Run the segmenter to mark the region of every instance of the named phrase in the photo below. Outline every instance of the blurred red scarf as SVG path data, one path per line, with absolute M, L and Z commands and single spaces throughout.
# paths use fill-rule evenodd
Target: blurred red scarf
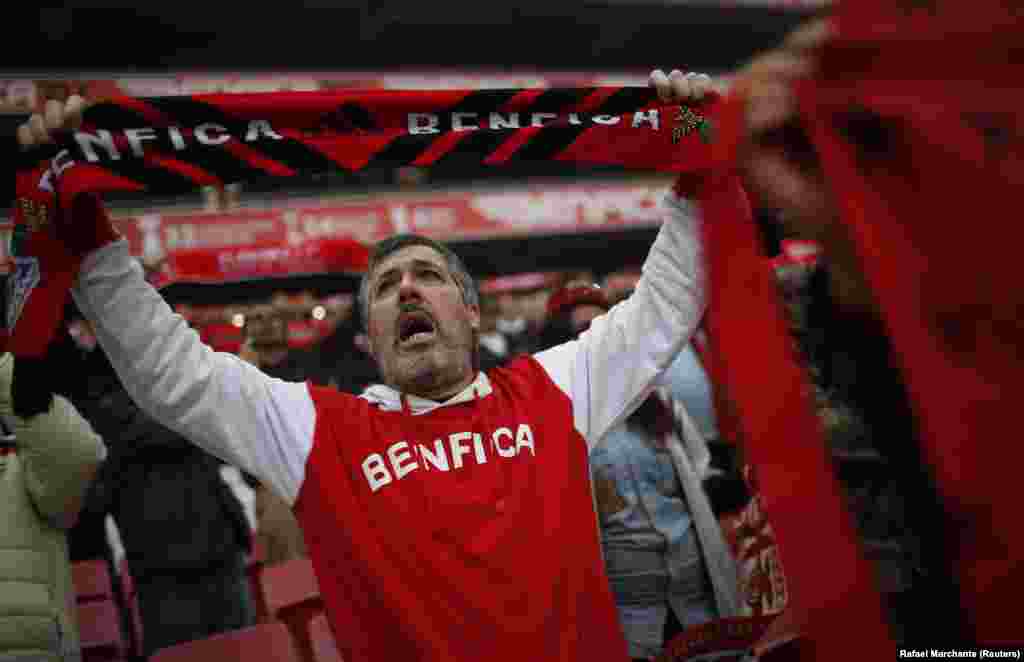
M 1011 437 L 1018 426 L 1011 398 L 1024 391 L 1024 292 L 1019 286 L 1019 252 L 1024 236 L 1015 205 L 1024 184 L 1022 13 L 1008 2 L 860 2 L 844 4 L 836 17 L 837 35 L 824 50 L 819 74 L 798 86 L 802 121 L 812 139 L 890 336 L 919 426 L 923 453 L 936 476 L 949 520 L 950 540 L 962 605 L 979 644 L 993 646 L 1019 644 L 1023 639 L 1014 604 L 1024 587 L 1024 535 L 1013 489 L 1024 454 Z M 709 323 L 713 355 L 759 478 L 766 509 L 778 533 L 783 563 L 791 578 L 793 606 L 808 644 L 823 658 L 881 659 L 893 655 L 870 572 L 856 546 L 825 456 L 823 436 L 813 412 L 809 384 L 797 358 L 753 224 L 706 207 L 711 288 Z M 743 101 L 734 98 L 720 121 L 725 164 L 733 164 Z

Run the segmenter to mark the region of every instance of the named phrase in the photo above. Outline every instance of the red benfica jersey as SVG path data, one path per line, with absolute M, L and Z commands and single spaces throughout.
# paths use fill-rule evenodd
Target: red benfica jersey
M 533 358 L 526 357 L 490 374 L 492 393 L 415 416 L 406 410 L 383 411 L 366 400 L 323 388 L 311 388 L 318 415 L 315 440 L 296 507 L 332 622 L 349 660 L 623 660 L 628 657 L 604 571 L 589 485 L 586 442 L 574 428 L 571 402 Z
M 640 404 L 691 335 L 703 312 L 703 278 L 698 222 L 690 204 L 671 193 L 665 204 L 667 213 L 634 294 L 601 317 L 580 338 L 478 377 L 466 390 L 445 402 L 433 402 L 378 386 L 358 397 L 269 377 L 234 355 L 212 351 L 150 286 L 122 240 L 94 252 L 84 262 L 73 294 L 128 391 L 148 413 L 213 454 L 258 477 L 293 505 L 300 520 L 339 648 L 348 662 L 508 660 L 518 662 L 625 661 L 628 654 L 604 573 L 588 472 L 587 450 Z

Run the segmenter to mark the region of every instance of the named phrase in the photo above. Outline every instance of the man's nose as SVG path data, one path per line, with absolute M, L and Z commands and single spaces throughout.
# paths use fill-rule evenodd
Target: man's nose
M 412 274 L 407 272 L 402 277 L 399 283 L 399 289 L 398 293 L 400 302 L 415 301 L 421 299 L 421 294 Z

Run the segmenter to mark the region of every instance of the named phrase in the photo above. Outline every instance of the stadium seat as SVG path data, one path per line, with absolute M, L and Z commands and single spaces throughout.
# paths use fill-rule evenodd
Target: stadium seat
M 114 600 L 113 586 L 107 561 L 103 559 L 95 559 L 86 561 L 79 561 L 72 564 L 72 580 L 76 594 L 76 598 L 78 602 Z
M 260 581 L 263 597 L 270 620 L 285 623 L 295 639 L 303 659 L 308 660 L 312 658 L 312 646 L 309 636 L 309 622 L 324 609 L 312 563 L 308 558 L 300 558 L 265 567 L 261 571 Z
M 344 662 L 338 648 L 336 642 L 325 613 L 321 612 L 310 620 L 308 626 L 308 632 L 312 653 L 312 662 Z
M 83 662 L 119 662 L 125 659 L 126 649 L 121 629 L 120 615 L 116 603 L 112 599 L 108 600 L 79 601 L 76 607 Z
M 150 662 L 302 662 L 288 629 L 283 623 L 264 623 L 251 627 L 220 634 L 158 650 L 150 658 Z
M 273 620 L 281 620 L 281 613 L 307 603 L 320 604 L 320 595 L 318 583 L 311 561 L 302 557 L 262 568 L 260 581 L 268 612 Z

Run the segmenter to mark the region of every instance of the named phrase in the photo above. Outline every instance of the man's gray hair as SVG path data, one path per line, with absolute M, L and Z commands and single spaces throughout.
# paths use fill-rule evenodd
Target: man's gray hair
M 444 258 L 448 269 L 461 290 L 463 301 L 468 305 L 479 305 L 479 293 L 474 279 L 456 253 L 442 243 L 421 235 L 409 234 L 399 234 L 383 240 L 377 243 L 370 257 L 367 269 L 360 282 L 358 296 L 358 305 L 363 329 L 367 331 L 369 323 L 369 289 L 370 281 L 377 266 L 390 255 L 407 247 L 420 245 L 430 247 Z

